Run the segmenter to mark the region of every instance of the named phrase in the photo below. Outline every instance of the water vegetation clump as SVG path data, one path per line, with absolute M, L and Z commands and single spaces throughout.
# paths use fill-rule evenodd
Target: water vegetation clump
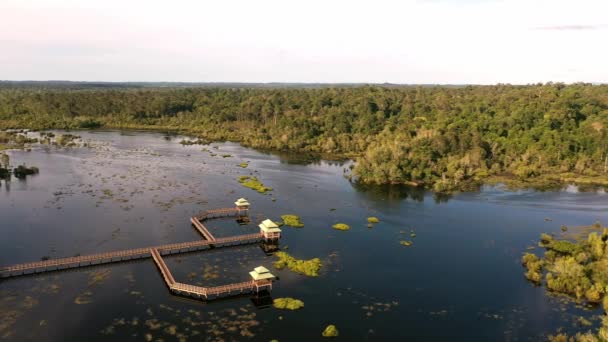
M 569 296 L 578 301 L 585 301 L 591 304 L 608 303 L 606 296 L 608 281 L 608 229 L 598 224 L 584 228 L 589 230 L 586 235 L 575 240 L 561 239 L 556 239 L 547 234 L 542 234 L 539 245 L 546 250 L 542 257 L 532 253 L 524 253 L 521 260 L 522 264 L 526 269 L 525 277 L 537 285 L 545 285 L 549 291 Z
M 273 266 L 278 269 L 282 269 L 286 267 L 291 271 L 297 273 L 312 277 L 317 277 L 322 264 L 321 260 L 318 258 L 314 258 L 309 260 L 305 260 L 297 259 L 285 252 L 279 251 L 274 255 L 280 259 L 274 263 Z
M 242 168 L 247 168 L 249 164 L 246 162 L 241 162 L 241 163 L 237 165 Z
M 80 139 L 80 137 L 75 135 L 69 134 L 62 134 L 55 137 L 55 143 L 58 145 L 66 147 L 71 147 L 76 146 L 75 140 Z
M 264 193 L 274 190 L 271 188 L 266 186 L 257 179 L 257 177 L 247 176 L 239 176 L 238 181 L 240 183 L 244 186 L 251 189 L 255 190 L 260 193 Z
M 304 307 L 304 302 L 300 300 L 292 298 L 286 297 L 284 298 L 278 298 L 274 299 L 273 304 L 274 307 L 278 309 L 297 310 L 303 307 Z
M 39 169 L 37 167 L 31 166 L 33 167 L 28 167 L 24 165 L 20 165 L 13 170 L 13 174 L 18 178 L 23 179 L 28 175 L 32 175 L 37 174 L 39 173 Z
M 402 245 L 408 247 L 412 245 L 414 243 L 411 241 L 403 240 L 399 242 Z
M 207 145 L 210 143 L 207 141 L 199 138 L 195 140 L 186 139 L 182 139 L 180 142 L 180 144 L 185 146 L 190 145 Z
M 300 217 L 296 215 L 291 214 L 281 215 L 282 220 L 285 225 L 293 227 L 298 228 L 304 227 L 304 225 L 301 221 Z
M 378 223 L 381 221 L 376 217 L 368 217 L 367 220 L 368 223 Z
M 328 325 L 322 333 L 322 336 L 325 337 L 335 337 L 339 336 L 339 332 L 335 325 Z
M 346 224 L 342 223 L 337 223 L 332 226 L 332 228 L 337 230 L 346 231 L 350 229 L 350 226 Z

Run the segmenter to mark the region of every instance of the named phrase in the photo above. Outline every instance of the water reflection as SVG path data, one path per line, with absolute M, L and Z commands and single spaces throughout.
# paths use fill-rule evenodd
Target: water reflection
M 369 199 L 375 201 L 389 200 L 390 201 L 398 201 L 406 199 L 410 199 L 419 202 L 423 202 L 426 192 L 424 188 L 398 184 L 365 184 L 357 182 L 351 182 L 352 187 L 357 190 L 357 192 L 364 195 Z M 446 201 L 450 197 L 445 198 L 440 195 L 441 201 Z

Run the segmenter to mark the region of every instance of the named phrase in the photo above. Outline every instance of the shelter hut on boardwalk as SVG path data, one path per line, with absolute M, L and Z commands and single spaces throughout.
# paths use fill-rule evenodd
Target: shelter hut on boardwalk
M 236 209 L 240 211 L 245 211 L 245 213 L 248 211 L 250 207 L 250 203 L 244 198 L 239 198 L 235 203 Z
M 266 268 L 262 266 L 258 266 L 253 271 L 249 272 L 253 280 L 257 293 L 261 289 L 268 288 L 268 290 L 272 290 L 272 282 L 276 277 Z
M 259 225 L 261 232 L 264 237 L 265 240 L 268 241 L 276 240 L 280 239 L 281 234 L 281 230 L 276 223 L 269 219 L 266 219 Z

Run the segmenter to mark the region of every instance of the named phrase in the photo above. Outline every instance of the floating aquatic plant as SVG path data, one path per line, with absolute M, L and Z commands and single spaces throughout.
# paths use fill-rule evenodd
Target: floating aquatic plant
M 328 325 L 322 333 L 322 336 L 325 337 L 337 337 L 339 334 L 338 330 L 335 325 Z
M 414 243 L 411 241 L 403 240 L 399 242 L 401 243 L 400 244 L 404 246 L 407 246 L 408 247 L 412 245 Z
M 280 309 L 297 310 L 303 307 L 304 307 L 304 302 L 300 300 L 292 298 L 287 297 L 285 298 L 278 298 L 274 299 L 273 304 L 274 308 Z
M 301 221 L 300 217 L 296 215 L 288 214 L 280 216 L 282 219 L 284 224 L 293 227 L 299 228 L 304 227 L 304 225 Z
M 272 188 L 268 187 L 267 187 L 256 178 L 258 177 L 244 176 L 239 176 L 238 181 L 240 183 L 244 186 L 251 189 L 255 190 L 260 193 L 265 193 L 273 190 Z
M 302 274 L 308 276 L 315 277 L 319 275 L 318 273 L 322 265 L 320 258 L 315 258 L 308 260 L 303 260 L 297 259 L 291 256 L 287 252 L 279 251 L 274 255 L 280 259 L 274 263 L 273 266 L 278 269 L 282 269 L 286 267 L 293 272 Z
M 337 230 L 345 231 L 350 229 L 350 226 L 346 224 L 342 223 L 339 223 L 335 224 L 331 227 Z
M 381 221 L 376 217 L 368 217 L 367 220 L 368 223 L 378 223 Z

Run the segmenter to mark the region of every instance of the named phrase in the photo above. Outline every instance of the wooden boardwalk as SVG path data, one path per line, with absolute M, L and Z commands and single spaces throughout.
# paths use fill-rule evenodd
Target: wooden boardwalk
M 243 293 L 256 291 L 260 287 L 260 283 L 256 284 L 256 282 L 252 280 L 244 282 L 212 287 L 204 287 L 176 282 L 174 278 L 163 259 L 158 250 L 154 248 L 150 248 L 150 253 L 164 280 L 168 288 L 174 293 L 191 297 L 200 298 L 205 297 L 206 300 L 211 296 L 216 296 L 229 295 L 235 293 Z M 266 282 L 261 286 L 271 286 L 271 281 Z
M 169 269 L 163 259 L 162 255 L 178 254 L 206 249 L 253 243 L 265 240 L 262 232 L 221 238 L 215 238 L 202 222 L 208 219 L 226 217 L 242 217 L 249 214 L 247 209 L 223 208 L 202 212 L 191 218 L 191 222 L 204 239 L 200 240 L 110 252 L 32 262 L 0 267 L 0 278 L 5 278 L 38 273 L 90 266 L 109 263 L 114 263 L 151 257 L 159 270 L 168 288 L 174 293 L 191 297 L 207 299 L 211 296 L 217 296 L 259 291 L 260 287 L 272 287 L 272 282 L 256 282 L 252 280 L 244 282 L 212 287 L 203 287 L 176 282 Z
M 216 239 L 215 238 L 197 217 L 191 217 L 191 222 L 194 226 L 205 239 L 210 241 L 214 241 Z

